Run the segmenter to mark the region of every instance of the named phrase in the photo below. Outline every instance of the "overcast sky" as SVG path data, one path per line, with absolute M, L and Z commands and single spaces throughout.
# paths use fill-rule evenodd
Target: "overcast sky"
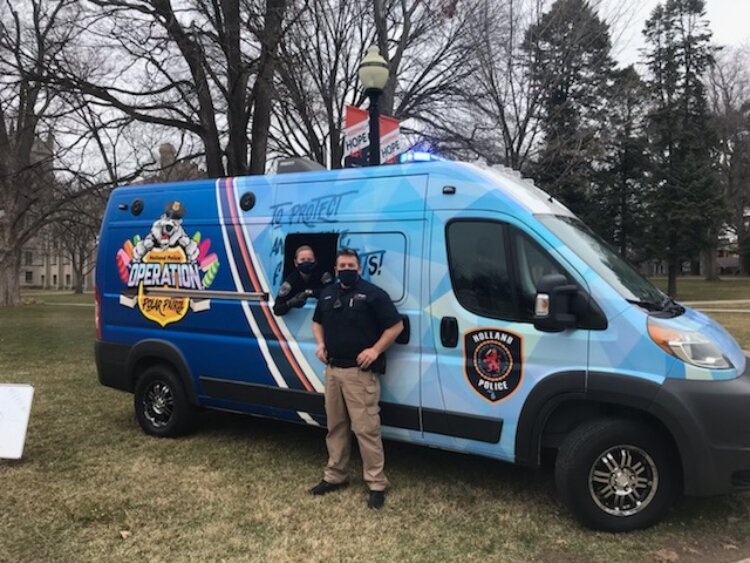
M 639 57 L 638 49 L 644 46 L 642 33 L 645 23 L 655 6 L 659 4 L 659 0 L 602 0 L 602 13 L 607 20 L 615 21 L 613 32 L 614 51 L 617 59 L 623 64 L 630 64 L 638 61 Z M 707 15 L 713 35 L 713 43 L 729 46 L 750 45 L 750 0 L 705 0 Z

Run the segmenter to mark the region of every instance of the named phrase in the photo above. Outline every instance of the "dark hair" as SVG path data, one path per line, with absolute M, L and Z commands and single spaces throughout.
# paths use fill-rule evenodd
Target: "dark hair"
M 359 267 L 361 265 L 359 256 L 356 250 L 349 248 L 342 248 L 337 251 L 336 258 L 336 262 L 340 256 L 345 256 L 354 257 Z

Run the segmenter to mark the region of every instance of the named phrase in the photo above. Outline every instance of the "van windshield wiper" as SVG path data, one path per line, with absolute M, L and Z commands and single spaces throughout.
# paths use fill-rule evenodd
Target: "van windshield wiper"
M 649 311 L 662 311 L 664 310 L 660 304 L 655 303 L 647 301 L 636 300 L 632 299 L 627 299 L 627 302 L 641 307 Z
M 669 296 L 665 296 L 664 300 L 662 301 L 661 306 L 662 310 L 669 313 L 672 313 L 676 316 L 683 314 L 685 310 L 684 307 L 677 303 L 673 298 Z

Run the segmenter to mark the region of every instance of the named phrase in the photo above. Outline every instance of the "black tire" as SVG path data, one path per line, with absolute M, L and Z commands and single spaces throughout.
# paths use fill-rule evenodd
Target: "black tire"
M 679 491 L 679 477 L 676 471 L 676 458 L 670 443 L 658 432 L 645 424 L 624 419 L 607 418 L 589 421 L 574 429 L 564 440 L 558 453 L 555 469 L 555 479 L 557 488 L 565 503 L 577 519 L 589 528 L 612 532 L 624 532 L 648 527 L 661 520 L 669 509 Z
M 155 365 L 146 369 L 137 380 L 134 396 L 134 406 L 136 418 L 144 432 L 151 435 L 162 437 L 175 437 L 183 435 L 192 429 L 194 410 L 179 379 L 169 367 L 161 365 Z

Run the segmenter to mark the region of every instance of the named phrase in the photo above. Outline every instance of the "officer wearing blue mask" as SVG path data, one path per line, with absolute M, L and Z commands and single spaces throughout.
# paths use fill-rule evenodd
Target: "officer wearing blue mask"
M 382 289 L 360 278 L 361 265 L 358 254 L 353 249 L 340 249 L 337 254 L 336 267 L 338 282 L 322 289 L 314 314 L 312 330 L 317 344 L 316 357 L 325 364 L 325 407 L 328 431 L 326 441 L 329 457 L 321 482 L 309 491 L 314 495 L 325 495 L 347 485 L 349 474 L 351 432 L 356 435 L 362 460 L 364 480 L 369 490 L 367 506 L 372 509 L 380 509 L 384 504 L 388 482 L 384 472 L 384 458 L 379 415 L 380 377 L 385 371 L 385 352 L 403 330 L 402 319 L 387 293 Z
M 273 309 L 274 314 L 281 316 L 285 315 L 292 308 L 302 308 L 309 297 L 318 297 L 322 288 L 334 281 L 332 276 L 328 271 L 321 274 L 317 272 L 317 265 L 314 252 L 310 246 L 304 245 L 295 250 L 294 263 L 295 269 L 285 280 L 280 289 L 279 294 L 274 302 Z

